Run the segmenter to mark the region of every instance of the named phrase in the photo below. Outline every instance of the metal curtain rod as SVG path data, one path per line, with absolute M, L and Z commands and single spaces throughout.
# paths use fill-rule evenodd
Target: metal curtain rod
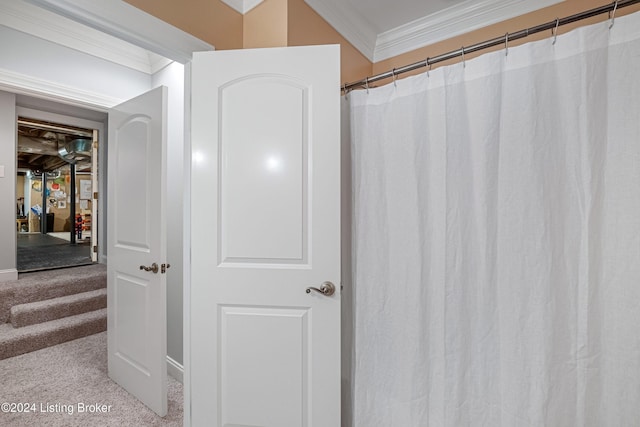
M 615 18 L 615 11 L 618 9 L 640 3 L 640 0 L 620 0 L 607 5 L 592 9 L 562 18 L 558 18 L 554 20 L 540 25 L 525 29 L 512 33 L 506 33 L 504 36 L 498 37 L 452 51 L 401 67 L 354 82 L 350 83 L 345 83 L 341 89 L 346 93 L 355 88 L 368 88 L 370 84 L 388 78 L 394 78 L 398 75 L 461 56 L 503 44 L 507 45 L 511 41 L 521 39 L 540 32 L 548 30 L 552 30 L 552 35 L 555 35 L 558 27 L 605 13 L 609 13 L 612 20 Z

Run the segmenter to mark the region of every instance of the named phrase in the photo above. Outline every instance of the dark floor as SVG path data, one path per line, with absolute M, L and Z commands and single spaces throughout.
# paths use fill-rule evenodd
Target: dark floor
M 44 234 L 30 234 L 18 233 L 17 238 L 17 271 L 24 272 L 51 269 L 91 264 L 91 248 L 88 242 L 75 245 L 71 245 L 68 241 Z

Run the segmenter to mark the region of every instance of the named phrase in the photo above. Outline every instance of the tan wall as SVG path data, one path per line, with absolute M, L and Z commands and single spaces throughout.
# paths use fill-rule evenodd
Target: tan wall
M 16 179 L 16 198 L 24 198 L 25 194 L 24 193 L 24 186 L 25 176 L 23 175 L 18 175 Z
M 558 4 L 477 30 L 373 64 L 302 0 L 266 0 L 243 17 L 219 0 L 184 0 L 180 2 L 149 0 L 126 0 L 127 2 L 212 44 L 218 49 L 228 49 L 279 46 L 293 46 L 327 44 L 341 44 L 341 82 L 351 82 L 431 57 L 523 29 L 606 4 L 606 0 L 566 0 Z M 577 27 L 607 19 L 606 14 L 561 27 L 557 33 L 561 34 Z M 543 32 L 527 38 L 512 42 L 510 46 L 550 37 L 551 32 Z M 617 17 L 640 10 L 640 4 L 617 10 Z M 486 50 L 466 56 L 470 58 L 490 51 Z M 424 72 L 423 68 L 411 74 Z M 460 60 L 455 58 L 450 63 Z M 502 49 L 496 46 L 493 50 Z
M 188 0 L 174 1 L 166 0 L 162 1 L 154 0 L 125 0 L 126 2 L 211 44 L 218 50 L 233 49 L 239 49 L 243 47 L 243 16 L 219 0 Z
M 244 48 L 315 45 L 322 44 L 341 44 L 341 81 L 348 81 L 357 79 L 372 72 L 372 63 L 356 49 L 311 8 L 302 0 L 266 0 L 244 16 L 243 29 L 244 38 L 243 42 Z
M 341 81 L 353 81 L 372 73 L 372 63 L 336 31 L 302 0 L 266 0 L 243 16 L 219 0 L 184 0 L 180 2 L 149 0 L 125 0 L 130 4 L 155 16 L 213 45 L 219 50 L 264 47 L 313 45 L 322 44 L 341 44 Z
M 66 202 L 66 207 L 62 209 L 57 207 L 57 203 L 52 206 L 50 206 L 48 212 L 54 214 L 54 222 L 53 231 L 56 232 L 70 231 L 72 224 L 70 216 L 70 204 Z M 39 231 L 39 219 L 34 213 L 30 211 L 30 207 L 37 204 L 42 206 L 42 192 L 33 190 L 33 180 L 30 192 L 31 204 L 27 209 L 29 210 L 29 224 L 31 233 Z M 91 200 L 88 201 L 88 209 L 83 211 L 80 207 L 80 201 L 79 197 L 80 185 L 80 180 L 91 180 L 90 176 L 86 175 L 78 175 L 76 178 L 76 213 L 83 214 L 91 213 Z M 68 175 L 68 171 L 62 174 L 65 179 L 63 184 L 59 184 L 60 186 L 59 190 L 64 191 L 68 196 L 60 200 L 67 201 L 70 195 L 70 185 L 67 181 Z M 48 179 L 47 187 L 50 191 L 49 199 L 54 199 L 53 181 Z
M 268 0 L 263 2 L 245 14 L 243 21 L 243 47 L 248 48 L 287 47 L 287 31 L 288 9 L 287 0 Z
M 430 57 L 459 49 L 463 46 L 467 46 L 504 35 L 508 32 L 514 32 L 587 10 L 609 4 L 609 0 L 566 0 L 558 4 L 477 30 L 386 60 L 378 62 L 373 65 L 373 74 L 385 72 L 401 66 L 420 61 Z M 607 14 L 560 27 L 557 34 L 561 34 L 575 28 L 608 19 Z M 551 31 L 539 33 L 508 44 L 512 46 L 551 37 Z M 640 4 L 620 9 L 616 12 L 616 16 L 621 16 L 640 9 Z M 503 45 L 465 56 L 468 59 L 490 51 L 504 49 Z M 424 69 L 413 72 L 412 74 L 422 73 Z M 449 61 L 448 63 L 457 62 L 460 58 Z M 382 81 L 376 84 L 381 85 L 388 82 Z M 440 66 L 448 64 L 444 62 L 436 65 Z
M 341 44 L 341 82 L 347 82 L 357 80 L 372 73 L 372 65 L 370 61 L 355 48 L 309 6 L 302 0 L 289 0 L 288 43 L 289 46 L 296 46 L 326 44 Z

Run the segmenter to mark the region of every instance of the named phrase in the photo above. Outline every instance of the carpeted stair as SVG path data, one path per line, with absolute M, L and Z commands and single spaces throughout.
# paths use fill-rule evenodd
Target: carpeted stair
M 0 360 L 104 331 L 107 326 L 106 299 L 106 265 L 95 265 L 56 270 L 22 274 L 18 281 L 0 283 Z

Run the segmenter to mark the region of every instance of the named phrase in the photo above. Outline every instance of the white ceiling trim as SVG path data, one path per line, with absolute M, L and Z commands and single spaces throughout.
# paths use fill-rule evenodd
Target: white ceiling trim
M 168 64 L 168 60 L 159 56 L 150 57 L 149 52 L 143 49 L 93 29 L 81 25 L 76 22 L 22 1 L 0 1 L 0 24 L 13 29 L 98 57 L 150 75 Z
M 221 1 L 231 7 L 238 12 L 244 15 L 252 9 L 264 1 L 265 0 L 223 0 Z
M 342 0 L 305 0 L 305 2 L 366 57 L 373 62 L 377 34 L 361 16 L 358 11 L 353 9 L 348 3 Z
M 378 35 L 373 57 L 374 63 L 462 34 L 531 12 L 560 2 L 565 0 L 538 0 L 534 2 L 527 0 L 486 0 L 482 1 L 468 1 L 451 7 Z
M 213 50 L 213 46 L 141 10 L 136 8 L 121 0 L 26 0 L 29 2 L 80 23 L 170 59 L 184 64 L 191 60 L 192 52 Z
M 304 0 L 312 8 L 357 49 L 372 62 L 378 62 L 480 28 L 540 9 L 565 0 L 480 0 L 468 0 L 388 31 L 378 34 L 354 7 L 344 0 Z
M 110 108 L 123 102 L 124 100 L 72 87 L 10 71 L 5 69 L 0 69 L 0 89 L 14 93 L 38 97 L 58 102 L 94 109 L 101 111 L 106 111 Z

